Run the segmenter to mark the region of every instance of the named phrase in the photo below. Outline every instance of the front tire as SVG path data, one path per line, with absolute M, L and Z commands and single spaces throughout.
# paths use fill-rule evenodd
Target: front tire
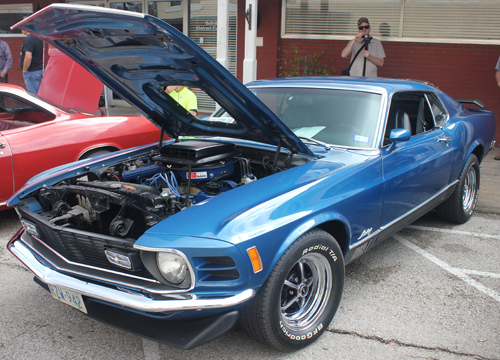
M 321 230 L 312 230 L 297 239 L 281 258 L 256 296 L 242 311 L 241 324 L 248 332 L 259 340 L 279 350 L 294 350 L 302 348 L 314 342 L 326 330 L 337 310 L 342 295 L 344 279 L 344 263 L 342 253 L 338 244 L 332 236 Z
M 441 219 L 455 223 L 462 224 L 468 221 L 471 217 L 474 211 L 477 201 L 480 184 L 480 169 L 478 160 L 475 155 L 471 155 L 468 160 L 460 177 L 457 186 L 451 196 L 442 204 L 437 208 L 437 212 Z

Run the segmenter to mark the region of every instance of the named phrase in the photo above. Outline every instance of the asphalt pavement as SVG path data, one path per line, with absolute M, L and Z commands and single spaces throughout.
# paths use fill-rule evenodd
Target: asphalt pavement
M 482 162 L 480 168 L 480 188 L 478 200 L 476 207 L 476 211 L 481 212 L 500 214 L 500 160 L 495 160 L 495 156 L 500 155 L 500 148 L 496 147 L 489 152 L 489 153 Z

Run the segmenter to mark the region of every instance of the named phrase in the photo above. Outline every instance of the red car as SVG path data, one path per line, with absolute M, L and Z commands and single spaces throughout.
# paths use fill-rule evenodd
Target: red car
M 5 210 L 7 199 L 33 176 L 43 171 L 59 165 L 105 153 L 158 141 L 160 137 L 160 130 L 144 117 L 129 116 L 98 117 L 92 112 L 71 110 L 54 104 L 55 102 L 80 109 L 92 109 L 96 112 L 102 85 L 79 65 L 68 63 L 69 57 L 50 57 L 57 60 L 57 66 L 49 62 L 40 89 L 40 97 L 28 92 L 18 85 L 0 84 L 0 210 Z

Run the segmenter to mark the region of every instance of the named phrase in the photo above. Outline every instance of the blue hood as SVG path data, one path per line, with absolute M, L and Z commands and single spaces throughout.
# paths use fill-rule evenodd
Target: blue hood
M 201 48 L 180 32 L 166 23 L 150 15 L 98 7 L 66 4 L 52 4 L 13 26 L 28 31 L 59 49 L 75 60 L 121 97 L 137 109 L 172 137 L 204 135 L 211 136 L 225 136 L 283 146 L 295 153 L 314 156 L 303 142 L 268 108 L 232 74 Z M 199 120 L 193 117 L 161 89 L 169 85 L 182 85 L 198 87 L 204 91 L 236 119 L 236 124 L 230 124 Z

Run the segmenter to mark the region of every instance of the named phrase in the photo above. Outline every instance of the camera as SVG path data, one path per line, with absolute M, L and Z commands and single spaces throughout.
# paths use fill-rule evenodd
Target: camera
M 370 35 L 366 34 L 364 36 L 363 34 L 364 41 L 365 43 L 369 43 L 371 41 L 372 37 Z

